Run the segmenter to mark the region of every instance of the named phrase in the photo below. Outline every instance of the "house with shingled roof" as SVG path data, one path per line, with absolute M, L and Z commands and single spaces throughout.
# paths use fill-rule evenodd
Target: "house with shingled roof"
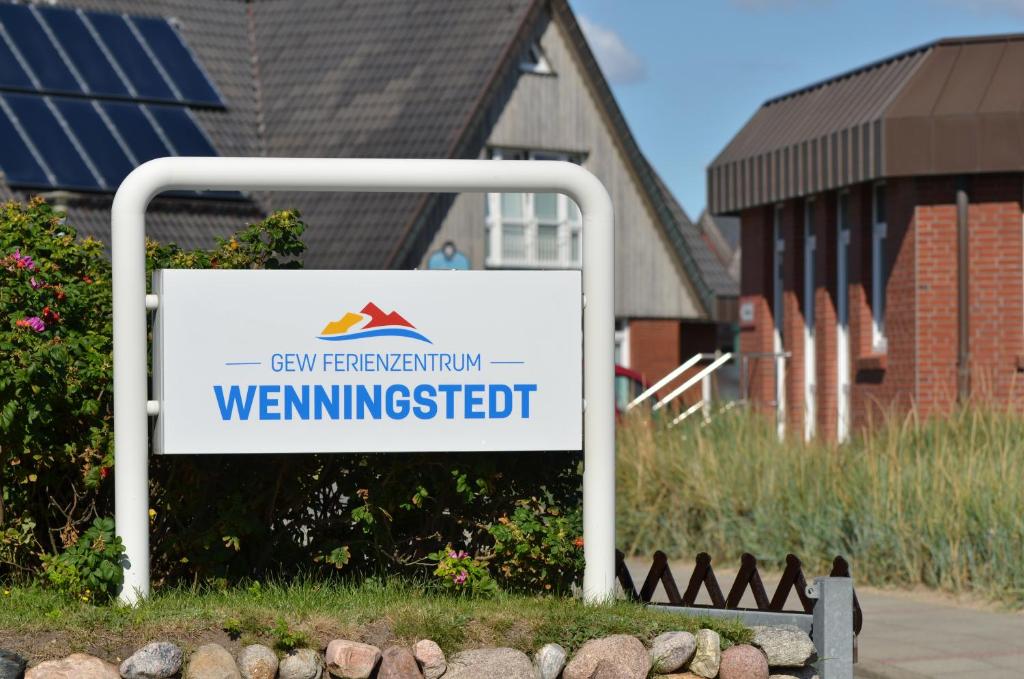
M 694 225 L 639 148 L 566 0 L 475 0 L 471 3 L 400 0 L 65 0 L 34 3 L 0 2 L 0 132 L 17 143 L 0 145 L 0 200 L 40 193 L 61 207 L 80 232 L 108 241 L 112 193 L 130 168 L 160 155 L 558 159 L 579 163 L 604 182 L 615 204 L 617 360 L 653 382 L 697 352 L 728 348 L 739 288 L 701 229 Z M 196 193 L 159 196 L 151 203 L 146 226 L 153 239 L 198 247 L 276 209 L 298 208 L 307 224 L 305 267 L 339 269 L 426 268 L 533 269 L 580 267 L 582 233 L 578 209 L 567 197 L 553 194 L 436 195 L 280 192 L 276 193 Z

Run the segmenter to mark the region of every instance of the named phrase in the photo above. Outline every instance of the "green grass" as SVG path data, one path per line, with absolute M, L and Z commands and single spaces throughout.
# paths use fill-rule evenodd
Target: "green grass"
M 923 585 L 952 592 L 973 592 L 1018 608 L 1024 605 L 1024 419 L 1015 414 L 968 408 L 944 418 L 921 421 L 912 416 L 894 420 L 841 446 L 778 440 L 772 424 L 762 417 L 735 411 L 721 415 L 705 428 L 689 423 L 671 429 L 645 415 L 632 416 L 618 431 L 618 543 L 632 553 L 648 555 L 658 548 L 677 558 L 693 559 L 697 552 L 708 551 L 720 566 L 736 566 L 743 550 L 779 567 L 788 551 L 803 559 L 809 576 L 825 574 L 837 553 L 849 558 L 857 582 L 879 585 Z
M 624 601 L 592 607 L 572 598 L 500 594 L 486 599 L 443 594 L 428 586 L 397 580 L 383 582 L 371 579 L 357 585 L 299 580 L 225 589 L 193 588 L 164 589 L 135 608 L 88 605 L 36 587 L 15 587 L 0 593 L 0 642 L 11 639 L 45 639 L 57 634 L 66 650 L 102 646 L 113 649 L 128 648 L 156 638 L 169 638 L 189 647 L 219 632 L 243 643 L 259 641 L 282 646 L 282 639 L 303 637 L 310 646 L 321 647 L 337 636 L 380 644 L 411 643 L 424 638 L 434 639 L 448 653 L 479 646 L 510 646 L 530 653 L 549 641 L 560 643 L 571 651 L 588 639 L 615 633 L 631 634 L 649 642 L 655 635 L 668 630 L 696 630 L 703 626 L 717 630 L 729 644 L 749 640 L 749 631 L 739 622 L 695 618 L 657 611 Z M 28 652 L 37 656 L 50 650 L 29 648 Z

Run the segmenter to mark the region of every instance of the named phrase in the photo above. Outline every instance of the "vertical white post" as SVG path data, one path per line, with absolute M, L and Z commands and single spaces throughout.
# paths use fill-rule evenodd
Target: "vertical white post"
M 520 161 L 364 159 L 212 158 L 183 157 L 155 159 L 137 168 L 120 185 L 112 206 L 112 248 L 114 325 L 115 527 L 125 546 L 125 582 L 119 599 L 130 604 L 149 595 L 148 461 L 146 288 L 145 271 L 145 211 L 152 196 L 169 189 L 193 190 L 427 192 L 552 192 L 568 194 L 580 208 L 583 222 L 584 366 L 584 466 L 583 493 L 585 569 L 582 594 L 589 603 L 610 599 L 615 591 L 614 269 L 613 209 L 610 197 L 598 178 L 575 164 L 558 161 Z
M 702 401 L 701 402 L 702 416 L 705 422 L 710 421 L 711 401 L 712 394 L 711 383 L 711 373 L 707 373 L 701 380 Z

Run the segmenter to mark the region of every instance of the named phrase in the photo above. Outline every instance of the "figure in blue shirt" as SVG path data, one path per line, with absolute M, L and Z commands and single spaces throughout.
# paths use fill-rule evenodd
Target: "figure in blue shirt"
M 449 240 L 444 243 L 443 246 L 430 257 L 427 263 L 427 269 L 434 270 L 467 270 L 471 269 L 469 259 L 462 253 L 458 251 L 454 243 Z

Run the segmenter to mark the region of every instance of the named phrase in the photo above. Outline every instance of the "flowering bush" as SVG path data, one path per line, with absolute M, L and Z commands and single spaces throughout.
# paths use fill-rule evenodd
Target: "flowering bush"
M 566 592 L 572 583 L 577 582 L 583 570 L 582 514 L 578 506 L 567 510 L 558 506 L 551 495 L 541 498 L 534 497 L 517 501 L 511 515 L 505 514 L 487 528 L 494 541 L 492 567 L 502 585 L 509 589 Z
M 466 551 L 453 549 L 450 543 L 446 548 L 430 555 L 429 558 L 437 563 L 434 575 L 438 577 L 443 587 L 450 590 L 475 594 L 494 593 L 497 589 L 497 584 L 491 577 L 486 564 L 482 561 L 469 555 Z

